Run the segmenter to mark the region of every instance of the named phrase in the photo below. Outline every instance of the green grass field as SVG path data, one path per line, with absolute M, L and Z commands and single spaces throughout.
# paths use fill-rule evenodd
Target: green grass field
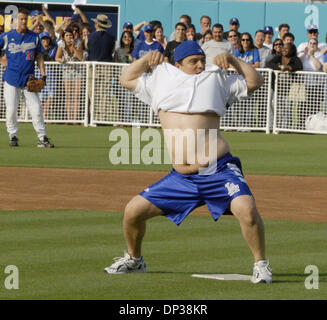
M 86 299 L 135 300 L 209 300 L 286 299 L 325 300 L 327 295 L 326 223 L 311 223 L 288 221 L 265 220 L 267 253 L 274 271 L 274 282 L 270 285 L 254 285 L 247 281 L 220 281 L 190 277 L 195 273 L 234 273 L 251 274 L 253 264 L 251 254 L 242 237 L 238 223 L 234 217 L 222 217 L 217 223 L 206 217 L 191 216 L 178 227 L 164 218 L 157 218 L 149 221 L 143 251 L 148 267 L 148 274 L 110 275 L 103 274 L 103 268 L 111 264 L 113 258 L 122 255 L 125 247 L 121 230 L 121 213 L 62 210 L 58 211 L 0 211 L 0 299 Z M 20 146 L 16 148 L 9 148 L 5 125 L 0 123 L 0 166 L 13 166 L 100 169 L 169 170 L 169 165 L 114 166 L 110 164 L 108 155 L 111 144 L 108 139 L 111 127 L 85 128 L 81 126 L 47 125 L 48 134 L 57 148 L 45 150 L 36 148 L 36 137 L 31 124 L 20 124 L 19 138 Z M 327 137 L 322 135 L 303 135 L 223 132 L 230 144 L 232 153 L 241 158 L 245 174 L 301 175 L 308 176 L 327 176 Z M 19 290 L 7 290 L 4 285 L 6 277 L 4 270 L 7 265 L 16 265 L 19 270 Z M 304 272 L 307 265 L 316 265 L 319 270 L 319 290 L 307 290 L 304 284 L 307 276 Z
M 109 158 L 109 149 L 117 142 L 109 142 L 110 131 L 116 128 L 102 126 L 94 128 L 90 127 L 58 125 L 47 125 L 48 135 L 55 144 L 56 148 L 50 150 L 36 149 L 37 139 L 31 124 L 20 124 L 18 133 L 20 148 L 9 148 L 5 126 L 2 122 L 0 126 L 0 166 L 52 167 L 63 168 L 108 169 L 151 170 L 169 170 L 170 165 L 122 165 L 118 166 L 110 163 Z M 229 141 L 233 155 L 240 157 L 242 161 L 244 172 L 248 174 L 297 175 L 308 176 L 327 176 L 327 135 L 288 134 L 270 135 L 263 133 L 251 133 L 223 132 L 223 136 Z M 130 132 L 129 128 L 123 128 Z M 160 147 L 163 151 L 163 143 Z
M 178 227 L 164 218 L 150 219 L 143 249 L 148 267 L 148 274 L 110 275 L 103 273 L 103 268 L 111 263 L 113 257 L 120 256 L 124 249 L 123 240 L 120 228 L 122 214 L 114 212 L 66 211 L 34 211 L 12 212 L 1 212 L 1 223 L 0 261 L 4 264 L 16 265 L 20 270 L 19 290 L 8 290 L 0 287 L 0 299 L 100 299 L 123 300 L 174 299 L 183 300 L 262 299 L 327 299 L 327 257 L 324 250 L 326 239 L 326 224 L 296 222 L 266 221 L 267 250 L 274 272 L 274 282 L 270 285 L 254 285 L 248 281 L 222 281 L 190 277 L 196 273 L 232 273 L 251 274 L 252 260 L 248 249 L 240 233 L 238 222 L 232 217 L 223 217 L 216 223 L 207 217 L 191 216 Z M 319 290 L 306 290 L 304 283 L 307 276 L 304 272 L 306 265 L 316 265 L 319 269 Z

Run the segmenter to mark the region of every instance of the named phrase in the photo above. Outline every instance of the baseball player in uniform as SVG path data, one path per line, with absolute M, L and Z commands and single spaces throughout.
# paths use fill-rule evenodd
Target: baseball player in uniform
M 215 57 L 212 64 L 205 65 L 205 53 L 195 41 L 188 40 L 181 43 L 174 52 L 175 67 L 163 61 L 164 57 L 160 52 L 152 51 L 126 68 L 121 75 L 121 85 L 132 91 L 140 99 L 151 106 L 158 115 L 163 129 L 167 148 L 172 158 L 173 169 L 167 176 L 147 188 L 129 202 L 125 209 L 123 220 L 123 229 L 127 250 L 124 256 L 104 270 L 110 274 L 117 274 L 135 272 L 146 272 L 146 265 L 141 254 L 141 246 L 146 227 L 146 220 L 162 214 L 178 225 L 193 209 L 206 204 L 214 220 L 218 219 L 228 208 L 239 221 L 243 235 L 254 257 L 253 283 L 271 283 L 272 273 L 265 255 L 264 225 L 256 208 L 254 199 L 243 175 L 240 160 L 229 153 L 229 145 L 219 132 L 220 118 L 229 106 L 234 102 L 247 97 L 262 85 L 264 79 L 253 67 L 230 54 L 225 53 Z M 184 141 L 185 132 L 195 135 L 194 143 L 176 142 Z M 168 132 L 176 131 L 175 143 L 167 143 Z M 228 76 L 225 71 L 231 64 L 238 73 Z M 203 147 L 208 155 L 205 160 L 198 151 Z M 199 133 L 204 135 L 204 140 L 197 139 Z M 178 153 L 186 155 L 181 162 Z M 182 134 L 182 139 L 178 138 L 178 133 Z
M 27 29 L 28 10 L 24 8 L 19 8 L 17 18 L 17 28 L 0 35 L 0 49 L 5 50 L 7 61 L 7 66 L 3 75 L 4 85 L 4 95 L 6 107 L 6 123 L 10 141 L 9 146 L 18 146 L 18 142 L 17 133 L 18 129 L 17 124 L 17 110 L 22 93 L 25 103 L 32 117 L 33 126 L 38 136 L 38 147 L 47 148 L 54 148 L 53 144 L 49 142 L 46 131 L 41 104 L 37 93 L 28 91 L 26 84 L 30 75 L 34 75 L 35 61 L 37 61 L 43 80 L 46 79 L 44 62 L 39 36 L 35 33 Z

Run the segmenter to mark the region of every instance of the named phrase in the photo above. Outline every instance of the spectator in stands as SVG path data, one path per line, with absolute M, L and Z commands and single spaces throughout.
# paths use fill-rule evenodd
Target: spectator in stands
M 153 29 L 157 27 L 158 26 L 162 27 L 162 25 L 161 21 L 155 20 L 153 20 L 149 22 L 149 23 L 145 21 L 138 23 L 135 27 L 134 25 L 133 31 L 136 36 L 135 42 L 134 44 L 136 48 L 140 42 L 144 42 L 146 39 L 144 32 L 142 29 L 142 27 L 144 27 L 148 25 L 150 25 L 154 28 Z
M 267 62 L 274 58 L 277 55 L 282 55 L 283 45 L 284 45 L 282 40 L 278 38 L 274 40 L 273 44 L 273 48 L 270 55 L 266 59 L 266 63 L 265 67 L 267 67 Z
M 290 31 L 290 26 L 286 23 L 282 23 L 284 24 L 280 24 L 278 28 L 278 32 L 279 36 L 277 36 L 281 39 L 283 39 L 284 34 L 289 33 Z
M 286 72 L 286 71 L 291 72 L 299 71 L 303 69 L 302 63 L 300 59 L 297 57 L 297 53 L 296 46 L 293 44 L 288 43 L 283 45 L 282 54 L 283 55 L 275 55 L 275 57 L 266 63 L 266 66 L 271 69 Z
M 294 44 L 295 38 L 295 36 L 291 33 L 289 32 L 284 34 L 282 39 L 284 44 L 291 43 L 289 44 Z
M 196 34 L 196 39 L 199 45 L 201 46 L 202 44 L 202 38 L 206 31 L 210 29 L 211 27 L 211 18 L 208 16 L 204 15 L 200 18 L 200 22 L 201 32 L 197 33 Z
M 128 31 L 132 32 L 133 35 L 133 29 L 134 27 L 132 23 L 130 22 L 125 22 L 123 26 L 122 34 L 124 31 Z
M 71 28 L 73 31 L 74 43 L 75 47 L 79 46 L 82 42 L 81 35 L 80 26 L 81 25 L 75 22 L 71 24 Z
M 140 22 L 133 27 L 133 32 L 136 36 L 136 39 L 140 37 L 140 34 L 142 34 L 142 39 L 139 39 L 143 41 L 144 39 L 144 35 L 142 30 L 142 26 L 143 27 L 150 24 L 148 23 L 150 22 L 145 21 L 141 21 L 143 22 Z
M 310 24 L 307 28 L 307 34 L 308 40 L 312 39 L 316 39 L 318 41 L 319 31 L 317 26 L 313 24 Z M 307 54 L 308 48 L 308 41 L 302 43 L 298 46 L 297 51 L 299 57 L 302 57 L 302 55 Z M 321 50 L 325 48 L 327 45 L 326 43 L 322 42 L 318 42 L 318 48 Z
M 73 30 L 68 28 L 69 29 L 64 30 L 62 37 L 63 41 L 59 43 L 56 55 L 56 61 L 62 64 L 64 64 L 63 69 L 63 76 L 65 91 L 65 100 L 67 120 L 79 120 L 78 116 L 80 105 L 79 106 L 81 89 L 82 79 L 82 74 L 80 65 L 68 64 L 66 63 L 73 62 L 82 61 L 83 57 L 82 44 L 77 47 L 74 46 L 74 41 Z
M 305 98 L 305 104 L 301 104 L 301 110 L 299 113 L 299 125 L 301 129 L 304 129 L 306 120 L 309 116 L 315 114 L 319 112 L 321 106 L 324 102 L 324 85 L 325 79 L 321 76 L 310 74 L 306 74 L 304 77 L 306 100 Z M 304 54 L 300 56 L 303 66 L 303 71 L 322 72 L 323 70 L 324 57 L 321 51 L 318 47 L 318 40 L 312 37 L 308 42 L 307 49 Z
M 185 36 L 186 34 L 186 40 L 191 40 L 196 41 L 196 29 L 194 25 L 192 24 L 190 24 L 186 29 Z
M 72 24 L 79 24 L 80 30 L 81 28 L 81 24 L 84 23 L 89 23 L 88 19 L 79 7 L 76 7 L 72 16 L 70 17 L 64 17 L 63 21 L 59 24 L 57 25 L 56 26 L 54 22 L 55 28 L 55 32 L 60 35 L 66 28 L 72 28 Z
M 42 12 L 38 10 L 35 10 L 30 13 L 31 23 L 30 31 L 31 30 L 39 34 L 43 32 L 44 31 L 43 20 L 43 16 Z
M 295 129 L 296 122 L 294 122 L 295 118 L 296 117 L 292 117 L 293 111 L 293 102 L 295 98 L 298 105 L 300 97 L 293 97 L 298 93 L 298 89 L 300 84 L 293 82 L 292 76 L 285 75 L 279 83 L 279 86 L 277 90 L 280 92 L 281 100 L 283 107 L 279 116 L 281 118 L 278 120 L 283 128 L 290 128 L 291 124 Z M 286 43 L 288 44 L 283 44 L 282 55 L 275 55 L 271 60 L 267 61 L 266 66 L 271 69 L 288 73 L 302 70 L 302 64 L 301 60 L 297 57 L 296 46 L 290 43 Z M 296 94 L 292 93 L 292 85 L 296 87 Z M 273 78 L 272 84 L 274 89 L 275 80 L 274 73 Z
M 304 71 L 322 71 L 323 59 L 323 54 L 322 56 L 321 51 L 318 47 L 318 40 L 313 38 L 311 38 L 308 42 L 308 44 L 305 51 L 304 50 L 304 54 L 299 56 L 302 62 Z
M 132 58 L 131 54 L 134 48 L 134 40 L 133 33 L 127 29 L 122 34 L 120 40 L 120 46 L 115 51 L 114 57 L 114 61 L 120 63 L 132 63 Z M 129 123 L 133 121 L 133 115 L 137 111 L 135 100 L 136 99 L 133 94 L 129 91 L 125 91 L 123 95 L 118 95 L 119 115 L 119 120 L 122 122 L 129 122 Z M 116 77 L 115 82 L 119 83 L 119 76 Z
M 224 36 L 224 39 L 228 40 L 228 32 L 231 31 L 235 31 L 240 38 L 241 34 L 238 30 L 239 30 L 240 24 L 238 19 L 234 17 L 235 18 L 231 18 L 229 22 L 229 30 L 225 32 L 224 33 L 223 38 Z
M 204 35 L 203 38 L 203 43 L 204 43 L 213 39 L 213 35 L 211 30 L 207 30 Z
M 257 30 L 255 34 L 254 40 L 255 42 L 255 46 L 258 50 L 259 51 L 260 63 L 260 68 L 264 68 L 265 66 L 266 58 L 271 55 L 271 50 L 263 44 L 265 40 L 265 34 L 263 30 Z
M 107 32 L 107 28 L 108 29 L 112 27 L 112 23 L 106 14 L 98 14 L 94 20 L 92 17 L 96 31 L 88 35 L 87 45 L 89 56 L 89 61 L 113 62 L 113 53 L 115 44 L 114 37 Z
M 92 33 L 92 29 L 90 24 L 88 23 L 82 23 L 81 26 L 81 35 L 83 54 L 83 61 L 85 61 L 89 60 L 88 55 L 88 45 L 87 47 L 88 41 L 88 35 Z
M 158 25 L 154 29 L 154 40 L 155 40 L 161 44 L 164 50 L 166 48 L 168 41 L 166 35 L 165 37 L 163 31 L 163 27 Z
M 149 24 L 145 26 L 144 31 L 145 41 L 139 42 L 131 53 L 133 60 L 137 60 L 145 55 L 150 51 L 154 50 L 158 51 L 162 53 L 164 52 L 164 50 L 160 43 L 156 41 L 153 41 L 154 33 L 154 27 L 150 24 Z
M 30 12 L 31 25 L 30 30 L 34 31 L 39 24 L 41 24 L 42 18 L 43 20 L 43 15 L 42 11 L 38 10 L 35 10 Z
M 254 46 L 252 37 L 250 33 L 246 32 L 241 34 L 241 44 L 240 48 L 239 48 L 234 51 L 234 55 L 249 64 L 256 68 L 260 68 L 260 58 L 258 49 Z
M 119 48 L 115 50 L 114 59 L 115 62 L 124 63 L 130 63 L 132 62 L 132 58 L 131 54 L 134 48 L 134 39 L 133 35 L 131 31 L 123 31 L 123 32 L 120 39 L 120 44 Z
M 45 119 L 49 119 L 48 118 L 49 111 L 52 105 L 55 94 L 55 80 L 54 76 L 53 67 L 47 67 L 46 65 L 47 83 L 46 85 L 39 94 L 39 97 L 42 104 L 42 107 Z M 41 42 L 42 46 L 41 51 L 43 53 L 45 62 L 50 61 L 55 61 L 57 49 L 57 47 L 51 47 L 51 37 L 48 32 L 44 32 L 39 35 Z M 36 77 L 39 78 L 41 77 L 40 71 L 37 68 L 36 73 Z
M 4 33 L 4 25 L 2 25 L 4 24 L 0 25 L 0 34 Z
M 57 40 L 56 35 L 54 30 L 54 26 L 51 20 L 46 20 L 44 22 L 43 20 L 44 32 L 48 32 L 50 35 L 51 41 L 50 46 L 55 47 L 57 46 Z
M 224 53 L 228 53 L 233 54 L 234 48 L 233 50 L 233 45 L 228 41 L 224 39 L 223 38 L 223 26 L 220 24 L 215 24 L 212 29 L 213 39 L 207 42 L 206 42 L 202 45 L 202 49 L 205 53 L 206 57 L 206 63 L 212 63 L 214 58 L 219 54 Z
M 186 34 L 185 36 L 186 31 L 186 27 L 183 23 L 179 22 L 175 25 L 175 29 L 174 31 L 176 38 L 176 40 L 171 41 L 168 43 L 166 48 L 164 52 L 164 60 L 174 65 L 175 64 L 174 57 L 174 53 L 176 48 L 186 39 Z
M 230 30 L 228 33 L 228 42 L 229 40 L 232 44 L 234 49 L 234 51 L 238 48 L 240 48 L 240 38 L 237 33 L 236 31 Z
M 41 41 L 42 46 L 41 51 L 43 53 L 45 62 L 46 61 L 55 61 L 56 54 L 57 50 L 57 47 L 52 47 L 51 44 L 51 37 L 49 33 L 48 32 L 44 32 L 40 34 L 39 37 Z
M 270 26 L 265 26 L 264 28 L 265 40 L 263 44 L 267 47 L 271 49 L 271 50 L 273 49 L 273 45 L 272 41 L 274 34 L 273 28 Z
M 179 21 L 181 23 L 183 23 L 186 27 L 187 29 L 190 24 L 191 26 L 192 21 L 191 17 L 189 15 L 185 14 L 184 14 L 180 16 Z M 175 32 L 174 30 L 170 36 L 169 41 L 176 40 L 176 37 Z

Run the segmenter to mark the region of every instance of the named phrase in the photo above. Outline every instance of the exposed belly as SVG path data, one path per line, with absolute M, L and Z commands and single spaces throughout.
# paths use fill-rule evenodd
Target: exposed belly
M 168 112 L 160 110 L 159 116 L 164 133 L 166 146 L 171 158 L 173 168 L 177 171 L 183 174 L 190 174 L 198 172 L 200 168 L 206 167 L 229 152 L 229 144 L 223 138 L 220 133 L 220 117 L 213 113 L 192 114 Z

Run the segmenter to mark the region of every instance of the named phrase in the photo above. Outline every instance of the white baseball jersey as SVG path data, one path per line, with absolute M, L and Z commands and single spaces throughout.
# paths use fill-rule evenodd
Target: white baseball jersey
M 215 65 L 207 65 L 205 70 L 199 74 L 187 74 L 168 63 L 164 62 L 153 69 L 152 73 L 145 73 L 138 79 L 138 83 L 134 92 L 135 96 L 145 103 L 151 105 L 153 111 L 157 114 L 160 109 L 171 112 L 188 113 L 208 113 L 213 112 L 220 116 L 223 116 L 227 108 L 236 101 L 248 97 L 248 92 L 246 83 L 243 77 L 237 74 L 229 75 L 225 72 Z

